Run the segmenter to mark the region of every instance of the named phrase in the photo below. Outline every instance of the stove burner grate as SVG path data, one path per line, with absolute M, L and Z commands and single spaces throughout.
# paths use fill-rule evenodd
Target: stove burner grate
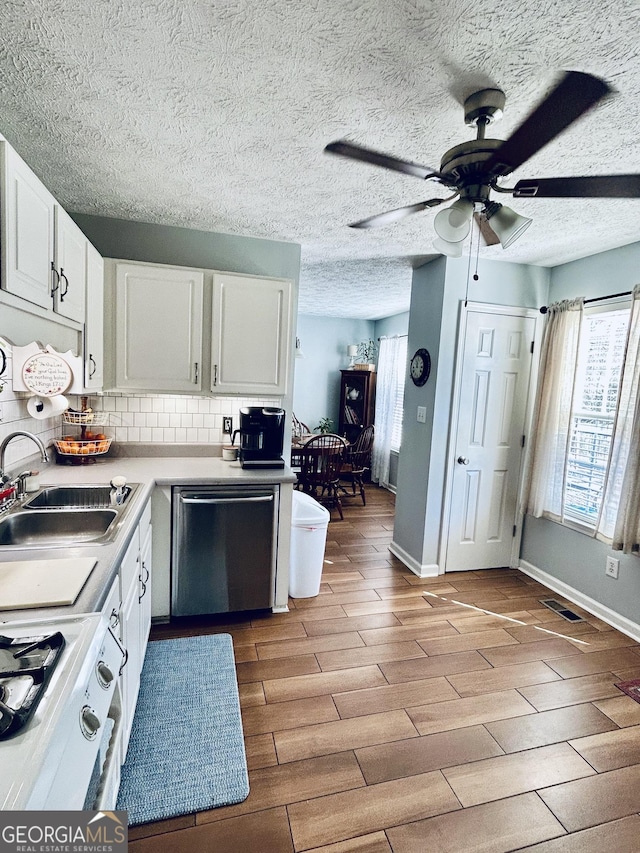
M 64 637 L 59 631 L 54 634 L 23 638 L 15 638 L 0 636 L 0 740 L 12 737 L 26 725 L 33 714 L 44 693 L 65 645 Z

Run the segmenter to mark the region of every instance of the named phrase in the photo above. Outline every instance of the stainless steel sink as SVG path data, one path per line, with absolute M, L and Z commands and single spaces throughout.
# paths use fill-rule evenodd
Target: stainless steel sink
M 69 546 L 87 543 L 96 544 L 100 541 L 108 541 L 112 538 L 111 531 L 116 525 L 119 513 L 116 509 L 62 510 L 53 510 L 48 512 L 20 509 L 9 514 L 0 520 L 0 546 L 35 547 Z
M 111 486 L 107 485 L 67 485 L 65 486 L 51 486 L 45 487 L 34 497 L 24 503 L 24 508 L 35 509 L 104 509 L 110 507 Z M 126 486 L 123 492 L 123 505 L 132 493 L 132 487 Z

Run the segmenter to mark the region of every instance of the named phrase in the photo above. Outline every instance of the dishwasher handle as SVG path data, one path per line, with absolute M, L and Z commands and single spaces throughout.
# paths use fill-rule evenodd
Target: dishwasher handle
M 231 504 L 258 503 L 264 503 L 271 502 L 275 499 L 273 495 L 257 496 L 212 497 L 208 498 L 195 496 L 193 497 L 186 497 L 180 494 L 180 502 L 184 504 L 222 504 L 227 505 Z

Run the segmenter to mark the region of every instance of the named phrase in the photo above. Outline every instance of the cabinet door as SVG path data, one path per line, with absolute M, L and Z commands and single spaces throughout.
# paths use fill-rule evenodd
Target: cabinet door
M 139 565 L 140 572 L 139 579 L 139 626 L 140 630 L 139 641 L 139 646 L 142 666 L 144 660 L 151 624 L 151 575 L 152 553 L 152 528 L 149 524 L 146 529 L 146 533 L 141 530 L 141 538 L 142 542 Z
M 84 343 L 84 381 L 85 389 L 92 391 L 103 389 L 104 380 L 104 353 L 103 330 L 104 302 L 104 265 L 102 257 L 87 240 L 86 249 L 86 313 Z
M 217 273 L 214 277 L 212 344 L 212 390 L 217 393 L 281 395 L 287 391 L 289 367 L 291 332 L 291 282 L 287 280 L 265 279 Z
M 127 653 L 127 659 L 122 671 L 121 681 L 122 695 L 123 761 L 125 757 L 139 690 L 142 659 L 140 644 L 140 615 L 138 577 L 131 586 L 121 612 L 122 622 L 122 628 L 121 641 Z
M 12 148 L 4 142 L 3 147 L 4 157 L 3 212 L 4 216 L 3 235 L 3 287 L 13 294 L 47 309 L 52 309 L 52 291 L 53 279 L 52 264 L 54 257 L 54 219 L 55 199 Z
M 360 434 L 363 428 L 373 423 L 375 398 L 375 387 L 376 373 L 371 371 L 343 370 L 341 374 L 340 407 L 338 430 L 340 435 L 344 436 L 352 443 Z
M 58 314 L 81 323 L 85 321 L 86 257 L 87 238 L 71 218 L 60 206 L 56 204 L 55 213 L 55 223 L 56 247 L 55 262 L 59 277 L 59 285 L 54 292 L 54 309 Z
M 202 340 L 203 274 L 197 270 L 177 269 L 131 264 L 116 264 L 116 388 L 146 391 L 194 393 L 201 390 Z

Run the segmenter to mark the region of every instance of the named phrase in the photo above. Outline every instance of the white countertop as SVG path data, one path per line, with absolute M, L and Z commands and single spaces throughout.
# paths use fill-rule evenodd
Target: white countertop
M 131 499 L 133 503 L 124 515 L 121 529 L 114 541 L 101 545 L 89 544 L 63 548 L 23 549 L 0 546 L 0 562 L 52 559 L 64 556 L 70 558 L 93 557 L 98 561 L 73 605 L 22 610 L 0 610 L 0 623 L 28 618 L 42 618 L 97 611 L 102 607 L 115 577 L 129 541 L 145 506 L 155 486 L 187 485 L 278 484 L 295 482 L 295 476 L 289 468 L 262 470 L 243 470 L 238 462 L 227 462 L 218 457 L 155 457 L 131 457 L 103 458 L 90 465 L 40 465 L 39 486 L 78 484 L 108 484 L 113 477 L 119 475 L 125 476 L 128 482 L 141 484 Z

